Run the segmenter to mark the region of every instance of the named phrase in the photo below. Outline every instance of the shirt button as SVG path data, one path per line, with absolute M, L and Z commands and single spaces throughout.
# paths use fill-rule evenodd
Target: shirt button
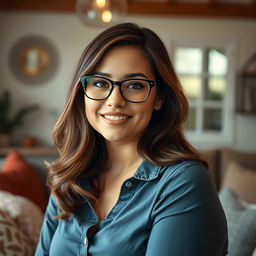
M 131 181 L 127 181 L 125 184 L 126 187 L 130 188 L 132 186 L 132 182 Z
M 88 240 L 86 236 L 84 239 L 84 245 L 87 245 L 88 244 Z

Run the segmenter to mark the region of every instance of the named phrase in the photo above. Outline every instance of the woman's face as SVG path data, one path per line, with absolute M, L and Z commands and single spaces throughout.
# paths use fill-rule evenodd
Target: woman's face
M 141 103 L 132 103 L 125 100 L 120 93 L 118 86 L 115 86 L 111 94 L 107 99 L 98 101 L 84 97 L 85 103 L 85 110 L 87 118 L 92 127 L 105 138 L 107 142 L 125 144 L 133 142 L 137 143 L 150 120 L 153 110 L 158 110 L 161 106 L 161 102 L 157 97 L 156 86 L 153 86 L 150 94 L 146 101 Z M 155 80 L 150 63 L 142 50 L 134 46 L 117 46 L 110 50 L 105 56 L 93 73 L 110 79 L 114 81 L 121 81 L 128 78 L 139 78 L 151 80 Z

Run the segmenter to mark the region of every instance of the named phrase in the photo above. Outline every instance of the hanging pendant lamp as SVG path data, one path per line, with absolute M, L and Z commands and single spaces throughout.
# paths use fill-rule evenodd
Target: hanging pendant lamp
M 101 27 L 105 27 L 113 25 L 122 22 L 126 14 L 127 9 L 127 5 L 126 0 L 77 0 L 76 5 L 76 10 L 79 18 L 84 25 L 92 25 Z

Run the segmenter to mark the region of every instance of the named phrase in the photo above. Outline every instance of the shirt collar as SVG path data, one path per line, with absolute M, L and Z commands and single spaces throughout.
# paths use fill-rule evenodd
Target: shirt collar
M 159 166 L 157 166 L 144 160 L 133 176 L 135 178 L 140 180 L 149 181 L 157 178 L 161 169 L 161 167 Z
M 148 181 L 153 180 L 157 178 L 161 169 L 161 167 L 153 164 L 144 160 L 143 160 L 141 164 L 133 176 L 134 178 L 139 180 Z M 84 189 L 89 191 L 91 188 L 90 181 L 89 183 L 88 179 L 83 179 L 83 178 L 79 180 L 79 185 Z

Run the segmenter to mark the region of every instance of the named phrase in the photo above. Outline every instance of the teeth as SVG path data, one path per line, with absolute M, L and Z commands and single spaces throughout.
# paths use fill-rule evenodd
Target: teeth
M 111 120 L 123 120 L 128 119 L 128 116 L 119 116 L 105 115 L 104 117 Z

